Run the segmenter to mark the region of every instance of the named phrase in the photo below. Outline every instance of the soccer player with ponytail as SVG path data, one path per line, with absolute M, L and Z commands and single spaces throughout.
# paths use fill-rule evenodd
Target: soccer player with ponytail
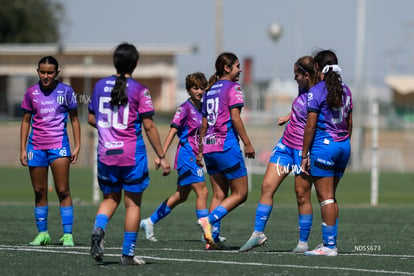
M 338 184 L 343 175 L 349 159 L 351 150 L 350 141 L 352 129 L 352 95 L 350 89 L 342 82 L 341 73 L 337 57 L 332 50 L 322 50 L 314 56 L 315 67 L 319 74 L 322 81 L 311 88 L 308 94 L 307 114 L 307 120 L 304 133 L 301 168 L 305 174 L 309 174 L 313 177 L 316 190 L 321 209 L 322 221 L 322 237 L 323 243 L 311 251 L 306 251 L 305 255 L 313 256 L 317 255 L 328 256 L 337 256 L 338 208 L 335 193 Z
M 153 149 L 160 160 L 160 166 L 163 170 L 163 175 L 168 175 L 171 170 L 170 166 L 163 152 L 158 130 L 152 118 L 154 111 L 151 97 L 147 88 L 132 78 L 132 74 L 136 67 L 139 59 L 139 54 L 135 46 L 127 43 L 122 43 L 114 50 L 113 61 L 117 74 L 101 79 L 96 83 L 89 106 L 88 123 L 98 130 L 98 180 L 100 188 L 103 193 L 103 200 L 98 209 L 91 238 L 91 255 L 97 261 L 102 261 L 103 255 L 103 241 L 107 224 L 119 205 L 124 191 L 125 216 L 124 235 L 121 259 L 120 263 L 124 265 L 136 265 L 145 264 L 144 260 L 134 255 L 139 228 L 142 194 L 149 184 L 149 179 L 147 155 L 142 132 L 144 130 Z

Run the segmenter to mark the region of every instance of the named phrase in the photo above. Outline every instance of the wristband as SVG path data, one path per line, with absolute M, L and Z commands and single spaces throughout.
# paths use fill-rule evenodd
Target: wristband
M 302 159 L 307 159 L 309 157 L 307 156 L 302 156 Z

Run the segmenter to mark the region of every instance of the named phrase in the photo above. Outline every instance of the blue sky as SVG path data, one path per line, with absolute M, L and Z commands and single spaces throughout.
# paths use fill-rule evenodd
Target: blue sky
M 234 52 L 242 62 L 245 57 L 253 58 L 253 79 L 264 80 L 276 77 L 284 79 L 293 77 L 292 66 L 296 59 L 303 55 L 311 54 L 318 49 L 334 49 L 338 55 L 344 81 L 352 84 L 354 78 L 356 49 L 357 9 L 358 0 L 288 0 L 263 0 L 255 1 L 223 0 L 223 50 Z M 203 71 L 208 78 L 214 71 L 214 64 L 216 57 L 215 34 L 215 0 L 153 0 L 149 1 L 135 0 L 68 0 L 63 2 L 67 11 L 63 29 L 63 43 L 99 43 L 116 44 L 126 41 L 136 44 L 138 48 L 140 44 L 196 45 L 200 48 L 195 55 L 181 55 L 177 59 L 181 84 L 186 74 L 196 71 Z M 364 82 L 383 86 L 384 76 L 388 74 L 412 74 L 414 70 L 414 0 L 366 0 L 366 27 L 364 65 Z M 268 34 L 268 28 L 273 23 L 281 24 L 284 33 L 277 42 L 272 41 Z

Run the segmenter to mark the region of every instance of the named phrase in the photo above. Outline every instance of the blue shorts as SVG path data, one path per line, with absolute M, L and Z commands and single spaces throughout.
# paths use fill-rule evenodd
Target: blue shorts
M 176 169 L 178 173 L 177 184 L 183 186 L 189 185 L 194 183 L 205 182 L 203 169 L 196 164 L 196 157 L 193 152 L 191 148 L 185 147 L 180 147 L 177 152 L 176 160 Z
M 274 148 L 271 155 L 269 162 L 274 163 L 282 167 L 283 167 L 283 172 L 287 173 L 292 171 L 297 175 L 302 173 L 300 168 L 302 157 L 301 159 L 302 154 L 302 150 L 294 149 L 282 143 L 282 138 Z
M 101 191 L 105 194 L 115 192 L 119 192 L 123 189 L 125 191 L 136 193 L 141 193 L 148 187 L 149 183 L 149 178 L 147 158 L 146 154 L 143 154 L 141 159 L 137 160 L 135 166 L 108 166 L 99 161 L 98 162 L 98 181 Z
M 229 180 L 240 178 L 247 175 L 247 171 L 242 153 L 242 152 L 238 146 L 234 146 L 222 152 L 212 152 L 204 154 L 204 160 L 206 165 L 207 171 L 209 175 L 213 175 L 219 173 L 225 178 Z
M 30 143 L 27 147 L 27 156 L 28 166 L 31 167 L 48 167 L 52 162 L 58 158 L 65 157 L 69 157 L 71 156 L 70 147 L 63 147 L 58 149 L 40 150 L 34 150 Z
M 317 177 L 328 177 L 335 176 L 341 178 L 343 175 L 348 162 L 350 157 L 350 152 L 351 148 L 349 139 L 340 142 L 336 142 L 326 139 L 321 140 L 315 140 L 312 146 L 310 156 L 310 175 Z

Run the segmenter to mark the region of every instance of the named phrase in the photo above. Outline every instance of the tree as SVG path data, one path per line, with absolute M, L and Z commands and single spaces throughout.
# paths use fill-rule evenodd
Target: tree
M 0 0 L 0 43 L 44 43 L 59 42 L 60 38 L 60 23 L 63 22 L 64 8 L 63 3 L 50 0 Z

